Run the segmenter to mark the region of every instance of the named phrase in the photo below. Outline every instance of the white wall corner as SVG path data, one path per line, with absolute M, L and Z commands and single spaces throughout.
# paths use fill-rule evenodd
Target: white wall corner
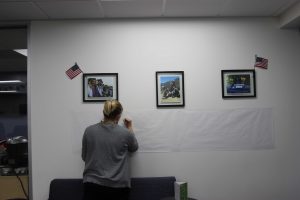
M 292 5 L 292 6 L 279 16 L 279 20 L 280 28 L 285 29 L 295 29 L 300 28 L 300 1 L 298 1 L 298 2 Z

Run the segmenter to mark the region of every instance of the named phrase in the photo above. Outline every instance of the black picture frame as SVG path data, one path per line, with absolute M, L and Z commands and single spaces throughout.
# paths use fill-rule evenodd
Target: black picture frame
M 156 74 L 156 101 L 157 107 L 183 107 L 185 106 L 184 85 L 184 71 L 157 71 Z
M 243 69 L 241 70 L 221 70 L 222 90 L 222 98 L 251 98 L 256 97 L 256 81 L 255 70 L 247 70 Z
M 118 100 L 118 73 L 84 73 L 83 76 L 83 102 L 103 102 L 107 100 L 111 100 L 115 99 Z

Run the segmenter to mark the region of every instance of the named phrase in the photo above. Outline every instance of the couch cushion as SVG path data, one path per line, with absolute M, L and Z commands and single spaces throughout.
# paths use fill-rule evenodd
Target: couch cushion
M 174 195 L 174 182 L 176 181 L 175 177 L 143 177 L 145 178 L 138 177 L 140 178 L 132 178 L 131 181 L 131 187 L 130 200 L 159 200 L 165 197 L 175 196 Z
M 175 177 L 140 177 L 136 178 L 131 178 L 131 185 L 130 200 L 160 200 L 166 197 L 174 196 L 174 182 L 176 181 Z M 49 200 L 81 200 L 83 195 L 83 186 L 82 179 L 55 179 L 50 182 Z
M 82 179 L 55 179 L 51 181 L 50 185 L 49 200 L 81 200 L 83 195 L 83 184 Z

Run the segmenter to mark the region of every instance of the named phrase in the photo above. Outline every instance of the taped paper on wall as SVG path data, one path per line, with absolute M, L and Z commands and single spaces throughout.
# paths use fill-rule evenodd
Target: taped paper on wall
M 133 121 L 134 129 L 139 145 L 139 152 L 168 152 L 181 151 L 186 152 L 190 151 L 221 150 L 240 150 L 263 149 L 270 149 L 274 147 L 273 129 L 272 108 L 250 108 L 248 109 L 241 109 L 219 110 L 208 111 L 198 110 L 148 110 L 124 112 L 122 117 L 130 117 Z M 77 152 L 81 150 L 81 138 L 86 127 L 91 124 L 99 122 L 102 116 L 99 116 L 99 113 L 83 112 L 72 113 L 74 126 L 73 137 L 73 151 Z

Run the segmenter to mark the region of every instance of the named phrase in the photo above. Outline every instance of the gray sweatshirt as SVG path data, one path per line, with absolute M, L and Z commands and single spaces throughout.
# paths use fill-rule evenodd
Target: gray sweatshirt
M 129 130 L 119 125 L 113 124 L 107 124 L 97 123 L 86 128 L 83 136 L 82 143 L 82 158 L 85 163 L 85 168 L 83 174 L 83 182 L 89 182 L 109 187 L 130 187 L 130 179 L 128 165 L 128 152 L 135 152 L 138 148 L 138 144 L 136 139 L 134 133 L 129 132 Z

